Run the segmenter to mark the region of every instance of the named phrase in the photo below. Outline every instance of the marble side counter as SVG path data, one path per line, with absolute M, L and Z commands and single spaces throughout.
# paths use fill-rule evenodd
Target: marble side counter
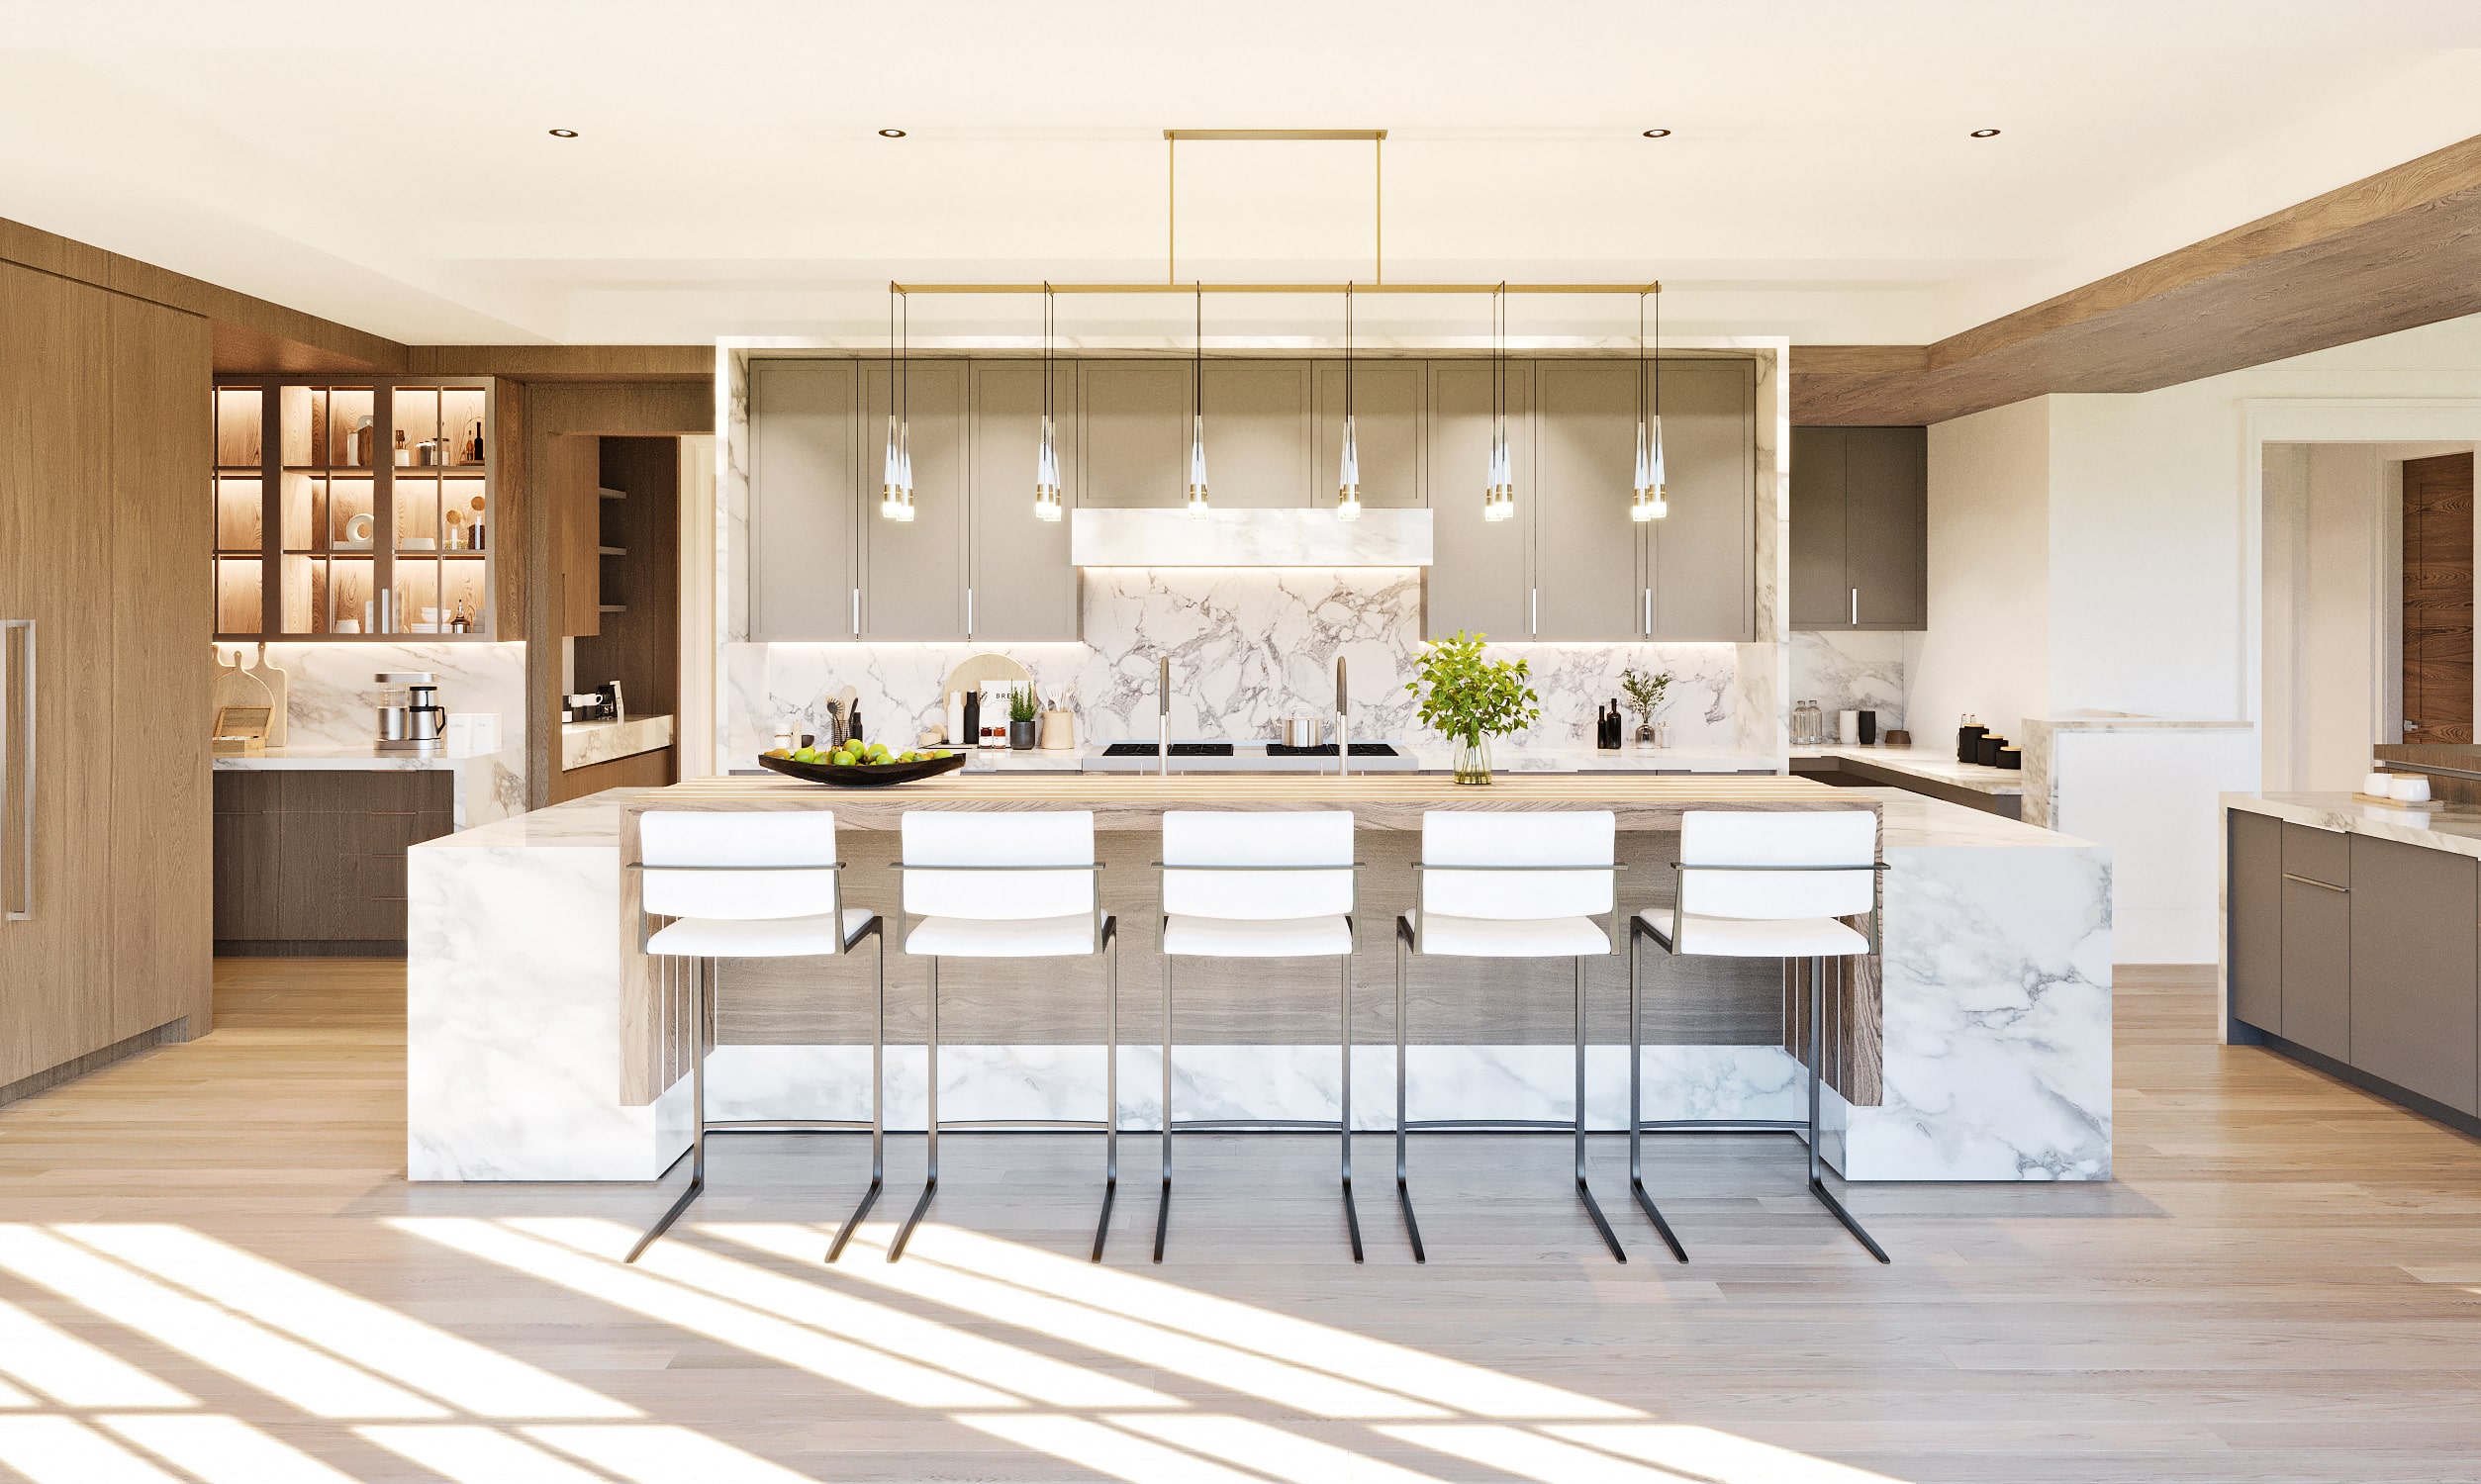
M 1825 744 L 1792 748 L 1792 758 L 1826 758 L 1849 759 L 1913 778 L 1999 796 L 2022 794 L 2026 790 L 2024 771 L 1963 763 L 1955 758 L 1955 748 L 1920 745 L 1907 747 L 1850 744 Z
M 1886 861 L 1883 1104 L 1859 1108 L 1828 1092 L 1826 1154 L 1847 1179 L 2006 1181 L 2109 1178 L 2111 1159 L 2111 864 L 2100 847 L 1897 789 L 1834 790 L 1881 810 Z M 417 846 L 409 855 L 409 1172 L 419 1180 L 645 1180 L 660 1174 L 687 1147 L 687 1079 L 640 1107 L 621 1104 L 620 809 L 651 790 L 615 790 Z M 1415 1117 L 1566 1117 L 1574 1053 L 1551 1036 L 1514 1044 L 1415 1044 L 1406 1065 Z M 1338 1094 L 1333 1045 L 1183 1045 L 1177 1085 L 1183 1116 L 1333 1118 Z M 1091 1116 L 1103 1082 L 1099 1045 L 1004 1044 L 944 1047 L 940 1099 L 952 1117 Z M 714 1117 L 866 1117 L 869 1046 L 723 1045 L 712 1060 L 707 1094 Z M 1806 1112 L 1801 1067 L 1773 1045 L 1649 1045 L 1644 1062 L 1648 1118 L 1798 1118 Z M 1159 1125 L 1159 1054 L 1130 1021 L 1120 1056 L 1121 1118 L 1134 1131 Z M 1595 1129 L 1620 1130 L 1628 1106 L 1625 1045 L 1595 1044 L 1588 1055 L 1587 1120 Z M 1353 1056 L 1361 1128 L 1390 1127 L 1394 1049 L 1365 1033 Z M 898 1041 L 887 1054 L 890 1127 L 919 1129 L 925 1102 L 923 1048 Z M 1668 886 L 1648 868 L 1624 878 L 1623 906 L 1654 906 Z M 1683 968 L 1648 957 L 1652 992 Z M 1123 1003 L 1133 1014 L 1152 991 L 1124 978 Z M 855 897 L 884 907 L 890 887 L 864 881 Z M 1364 947 L 1384 974 L 1384 932 Z M 868 974 L 858 965 L 821 969 L 832 976 Z M 1596 996 L 1616 1004 L 1607 974 Z
M 495 754 L 464 756 L 379 751 L 373 744 L 305 746 L 270 749 L 262 755 L 212 758 L 214 771 L 447 772 L 454 775 L 452 826 L 459 832 L 523 812 L 523 753 L 505 750 Z
M 2223 807 L 2264 815 L 2325 830 L 2363 835 L 2481 859 L 2481 805 L 2437 801 L 2416 804 L 2376 804 L 2344 792 L 2233 793 L 2219 795 Z
M 674 719 L 671 715 L 634 716 L 620 721 L 603 720 L 563 723 L 561 727 L 562 770 L 568 771 L 670 747 L 674 737 Z

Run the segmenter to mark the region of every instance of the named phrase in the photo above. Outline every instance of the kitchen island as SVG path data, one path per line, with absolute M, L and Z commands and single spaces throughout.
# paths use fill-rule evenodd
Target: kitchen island
M 661 971 L 634 953 L 634 818 L 647 808 L 834 809 L 852 904 L 895 910 L 895 828 L 907 808 L 1093 808 L 1106 906 L 1121 918 L 1121 1113 L 1125 1129 L 1160 1126 L 1154 908 L 1159 816 L 1167 808 L 1353 809 L 1365 833 L 1354 1022 L 1358 1124 L 1389 1128 L 1393 1062 L 1391 915 L 1408 903 L 1420 815 L 1425 808 L 1611 808 L 1619 819 L 1622 908 L 1668 907 L 1680 813 L 1691 808 L 1866 809 L 1880 814 L 1887 877 L 1884 974 L 1865 969 L 1830 990 L 1829 1093 L 1827 1154 L 1852 1180 L 2108 1178 L 2110 1031 L 2108 861 L 2095 846 L 1892 790 L 1839 789 L 1785 777 L 1527 776 L 1473 789 L 1433 776 L 1119 779 L 1040 773 L 956 776 L 891 790 L 834 790 L 776 780 L 710 780 L 657 790 L 618 790 L 417 847 L 411 878 L 409 1165 L 414 1179 L 653 1179 L 686 1148 L 688 1093 Z M 1570 991 L 1566 965 L 1422 961 L 1412 967 L 1407 1068 L 1413 1117 L 1561 1118 L 1570 1098 Z M 723 964 L 707 1092 L 714 1117 L 866 1117 L 871 960 Z M 1100 965 L 955 966 L 942 988 L 942 1103 L 959 1118 L 1088 1116 L 1102 1096 Z M 1178 1100 L 1180 1117 L 1333 1118 L 1337 1102 L 1331 968 L 1283 963 L 1182 968 Z M 1771 962 L 1672 960 L 1647 958 L 1647 1117 L 1790 1118 L 1805 1111 L 1805 1077 L 1787 1048 L 1781 970 Z M 1617 1129 L 1626 1115 L 1625 953 L 1589 966 L 1589 1122 Z M 920 963 L 890 955 L 890 1126 L 919 1128 L 924 1106 Z

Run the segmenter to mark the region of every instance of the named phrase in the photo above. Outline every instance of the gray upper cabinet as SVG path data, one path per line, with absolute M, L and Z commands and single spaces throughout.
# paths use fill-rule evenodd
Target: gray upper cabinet
M 1738 358 L 1665 362 L 1661 389 L 1669 514 L 1645 525 L 1653 617 L 1649 638 L 1661 640 L 1753 642 L 1755 638 L 1756 380 L 1754 364 Z
M 1416 507 L 1424 503 L 1423 469 L 1426 363 L 1415 361 L 1357 361 L 1352 371 L 1354 413 L 1362 505 L 1371 509 Z M 1342 428 L 1345 405 L 1345 368 L 1341 362 L 1319 362 L 1313 367 L 1316 430 L 1309 489 L 1312 508 L 1331 508 L 1340 470 Z
M 966 583 L 965 443 L 967 363 L 951 360 L 914 363 L 900 382 L 913 476 L 913 519 L 903 521 L 886 518 L 879 510 L 891 389 L 883 367 L 864 366 L 861 423 L 866 467 L 872 471 L 862 516 L 862 638 L 870 640 L 963 640 L 966 636 Z
M 1035 517 L 1033 497 L 1042 398 L 1042 372 L 1038 361 L 990 361 L 971 364 L 968 491 L 969 528 L 968 638 L 987 641 L 1073 641 L 1081 636 L 1078 573 L 1071 563 L 1069 518 L 1049 522 Z M 1054 369 L 1054 415 L 1066 509 L 1077 505 L 1076 427 L 1077 378 L 1073 362 Z
M 1794 428 L 1791 470 L 1791 623 L 1795 629 L 1916 630 L 1926 628 L 1926 428 L 1896 427 Z
M 1636 365 L 1605 360 L 1548 360 L 1535 363 L 1534 638 L 1555 641 L 1630 641 L 1646 634 L 1643 561 L 1644 527 L 1631 519 L 1638 406 Z
M 1425 636 L 1437 639 L 1464 629 L 1505 642 L 1532 638 L 1530 538 L 1534 498 L 1530 365 L 1516 362 L 1508 367 L 1508 430 L 1516 495 L 1516 515 L 1499 523 L 1482 520 L 1483 495 L 1493 428 L 1493 371 L 1487 360 L 1430 362 L 1426 427 L 1426 481 L 1433 520 L 1434 564 L 1425 573 Z
M 2361 835 L 2349 836 L 2349 1063 L 2358 1069 L 2468 1115 L 2481 1111 L 2481 900 L 2473 858 Z
M 1178 507 L 1183 501 L 1191 427 L 1192 386 L 1189 361 L 1088 361 L 1077 363 L 1079 392 L 1076 443 L 1081 475 L 1078 503 L 1087 508 Z M 1207 449 L 1210 486 L 1216 473 L 1215 449 Z
M 1298 508 L 1311 503 L 1310 363 L 1306 361 L 1207 361 L 1203 364 L 1203 402 L 1207 474 L 1212 504 L 1221 509 Z M 1174 490 L 1175 504 L 1184 495 L 1190 419 L 1186 413 L 1178 419 L 1184 472 Z
M 858 533 L 857 367 L 849 360 L 760 359 L 750 367 L 750 627 L 754 640 L 850 640 L 858 637 L 856 545 Z

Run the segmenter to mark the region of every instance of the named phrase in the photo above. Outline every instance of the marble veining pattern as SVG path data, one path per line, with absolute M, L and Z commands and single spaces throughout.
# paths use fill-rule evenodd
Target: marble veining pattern
M 269 643 L 268 659 L 289 675 L 288 722 L 290 750 L 334 749 L 344 753 L 369 753 L 376 734 L 377 673 L 391 671 L 429 672 L 440 682 L 440 702 L 452 712 L 497 713 L 500 717 L 500 750 L 487 758 L 468 759 L 459 771 L 459 828 L 525 811 L 525 643 L 430 643 L 372 640 L 334 643 Z M 239 656 L 256 646 L 216 645 L 225 656 Z
M 1432 513 L 1427 508 L 1372 508 L 1348 523 L 1322 508 L 1214 510 L 1200 519 L 1180 509 L 1095 508 L 1070 510 L 1072 559 L 1080 568 L 1110 567 L 1338 566 L 1343 567 L 1429 566 L 1433 555 Z
M 2219 795 L 2223 807 L 2265 815 L 2325 830 L 2356 834 L 2481 859 L 2481 805 L 2436 801 L 2420 804 L 2370 804 L 2343 792 L 2226 793 Z
M 674 718 L 668 715 L 628 717 L 619 723 L 607 720 L 563 724 L 562 729 L 562 766 L 565 771 L 668 747 L 673 742 Z
M 1836 724 L 1836 712 L 1845 709 L 1874 709 L 1879 734 L 1906 727 L 1906 634 L 1868 631 L 1846 632 L 1796 631 L 1789 635 L 1792 700 L 1816 700 L 1826 714 L 1830 728 Z M 1847 744 L 1858 739 L 1838 738 Z

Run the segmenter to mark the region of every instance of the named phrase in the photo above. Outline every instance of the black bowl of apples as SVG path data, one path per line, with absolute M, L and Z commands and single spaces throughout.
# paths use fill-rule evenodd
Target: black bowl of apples
M 863 788 L 893 786 L 962 769 L 967 759 L 963 752 L 940 749 L 892 753 L 883 743 L 849 743 L 830 749 L 808 747 L 795 750 L 775 749 L 760 756 L 759 763 L 768 770 L 798 779 L 834 787 Z

